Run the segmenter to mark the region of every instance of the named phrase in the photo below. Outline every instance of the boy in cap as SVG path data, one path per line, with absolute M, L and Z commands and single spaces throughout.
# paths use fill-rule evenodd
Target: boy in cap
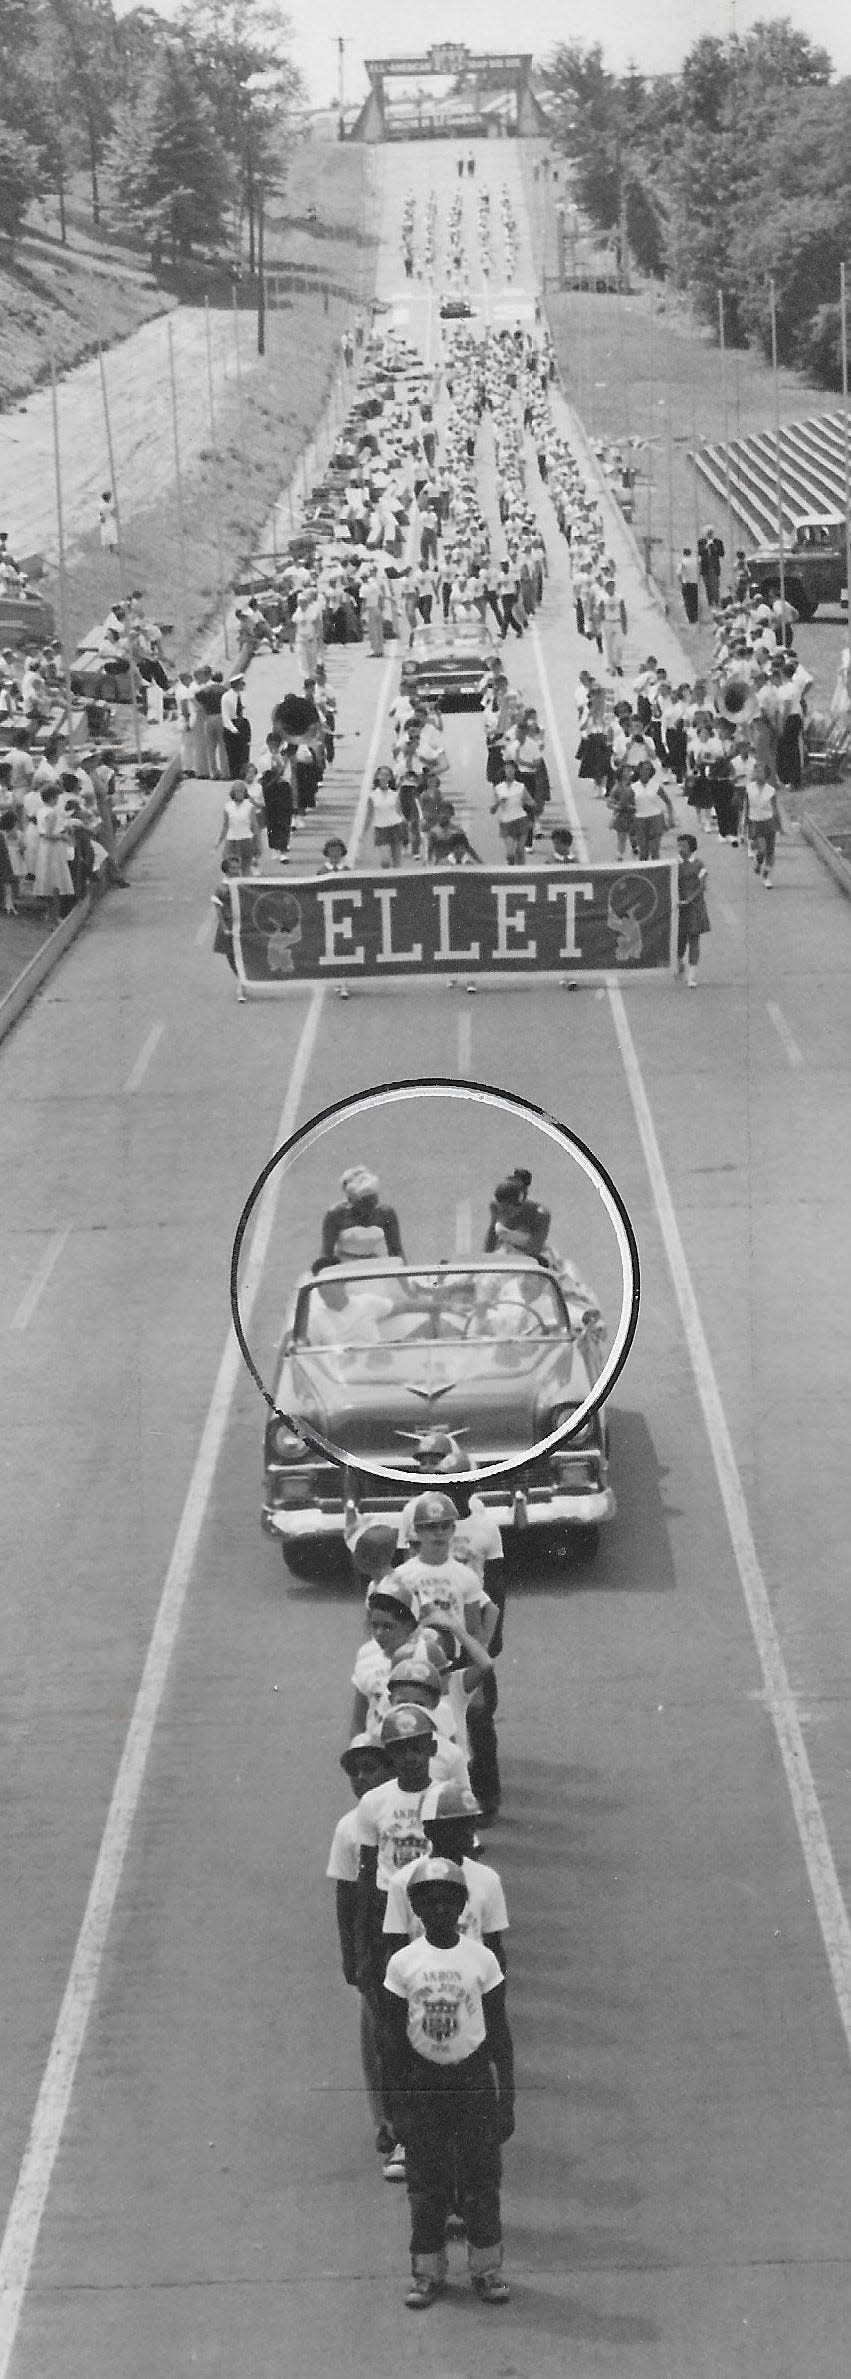
M 429 1492 L 416 1499 L 409 1526 L 418 1550 L 398 1567 L 394 1582 L 412 1586 L 418 1598 L 444 1614 L 451 1626 L 458 1620 L 467 1631 L 489 1645 L 498 1621 L 498 1612 L 470 1564 L 453 1557 L 452 1546 L 458 1523 L 458 1514 L 448 1494 Z
M 403 1650 L 414 1635 L 417 1623 L 417 1601 L 412 1589 L 408 1586 L 396 1587 L 396 1572 L 388 1567 L 388 1572 L 369 1587 L 366 1600 L 369 1634 L 358 1650 L 351 1680 L 355 1695 L 352 1714 L 352 1733 L 364 1731 L 374 1740 L 378 1740 L 382 1720 L 386 1712 L 385 1696 L 393 1655 Z
M 382 1724 L 380 1743 L 389 1756 L 392 1772 L 390 1779 L 364 1792 L 358 1805 L 356 1830 L 359 1854 L 355 1919 L 356 1984 L 370 2002 L 374 2017 L 378 2018 L 386 1955 L 383 1940 L 383 1925 L 389 1887 L 396 1869 L 405 1866 L 429 1848 L 419 1813 L 430 1782 L 430 1766 L 436 1739 L 432 1720 L 425 1710 L 409 1703 L 391 1711 Z M 404 2157 L 401 2151 L 389 2157 L 384 2176 L 392 2181 L 404 2180 Z
M 357 1806 L 337 1821 L 325 1875 L 335 1883 L 336 1912 L 344 1980 L 349 1986 L 357 1987 L 357 1962 L 355 1925 L 360 1848 L 357 1836 Z M 360 2048 L 365 2089 L 375 2129 L 375 2147 L 387 2158 L 396 2145 L 384 2100 L 374 2004 L 362 1992 L 360 2002 Z M 348 1776 L 357 1802 L 375 1785 L 390 1778 L 392 1772 L 386 1752 L 365 1734 L 355 1735 L 341 1758 L 340 1764 Z
M 462 2206 L 472 2284 L 481 2301 L 494 2305 L 507 2303 L 510 2293 L 501 2272 L 500 2145 L 514 2130 L 513 2050 L 505 2013 L 504 1980 L 495 1955 L 481 1943 L 462 1935 L 458 1926 L 469 1896 L 463 1869 L 448 1859 L 429 1857 L 416 1861 L 406 1887 L 410 1905 L 424 1930 L 389 1959 L 382 1994 L 384 2064 L 395 2128 L 404 2146 L 411 2216 L 412 2283 L 404 2301 L 410 2309 L 426 2309 L 446 2288 L 446 2223 L 456 2201 Z
M 450 1859 L 462 1868 L 469 1898 L 459 1918 L 459 1931 L 470 1938 L 481 1940 L 495 1955 L 504 1976 L 506 1969 L 504 1935 L 510 1926 L 501 1879 L 496 1869 L 478 1859 L 476 1825 L 482 1813 L 474 1794 L 449 1782 L 431 1786 L 422 1805 L 422 1822 L 434 1857 Z M 422 1933 L 422 1922 L 408 1898 L 408 1887 L 416 1862 L 396 1872 L 388 1893 L 384 1930 L 389 1956 Z
M 404 1647 L 391 1664 L 386 1686 L 384 1715 L 406 1703 L 414 1702 L 431 1717 L 435 1734 L 435 1746 L 430 1763 L 430 1781 L 434 1783 L 450 1781 L 463 1789 L 469 1789 L 470 1781 L 466 1753 L 458 1737 L 454 1713 L 444 1689 L 443 1661 L 439 1649 L 435 1660 L 422 1640 L 417 1640 L 410 1648 Z

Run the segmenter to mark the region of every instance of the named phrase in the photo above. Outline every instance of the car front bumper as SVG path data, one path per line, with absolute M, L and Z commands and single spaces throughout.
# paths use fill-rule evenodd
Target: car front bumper
M 521 1535 L 533 1529 L 596 1526 L 613 1518 L 617 1507 L 613 1490 L 608 1487 L 571 1493 L 537 1490 L 515 1494 L 481 1494 L 485 1509 L 501 1530 Z M 343 1532 L 343 1506 L 262 1507 L 261 1522 L 264 1532 L 284 1543 L 313 1538 L 340 1536 Z M 358 1508 L 362 1519 L 399 1520 L 408 1497 L 400 1495 L 399 1502 L 365 1503 Z

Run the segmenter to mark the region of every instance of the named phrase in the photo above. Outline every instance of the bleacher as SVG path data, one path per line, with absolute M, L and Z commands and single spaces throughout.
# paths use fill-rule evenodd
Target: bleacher
M 844 415 L 840 412 L 821 414 L 783 425 L 780 432 L 780 478 L 784 528 L 790 531 L 803 519 L 815 515 L 845 515 Z M 777 450 L 774 429 L 729 442 L 709 444 L 686 457 L 716 498 L 726 504 L 728 485 L 731 508 L 755 546 L 776 540 L 777 531 Z

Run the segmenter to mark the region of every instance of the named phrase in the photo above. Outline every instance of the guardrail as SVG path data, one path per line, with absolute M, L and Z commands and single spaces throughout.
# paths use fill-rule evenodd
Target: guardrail
M 83 930 L 88 920 L 109 889 L 108 885 L 96 886 L 90 889 L 46 939 L 0 1002 L 0 1043 L 4 1040 L 58 964 L 67 949 Z M 116 859 L 122 864 L 130 858 L 153 825 L 181 780 L 180 759 L 175 755 L 163 770 L 144 807 L 116 839 Z

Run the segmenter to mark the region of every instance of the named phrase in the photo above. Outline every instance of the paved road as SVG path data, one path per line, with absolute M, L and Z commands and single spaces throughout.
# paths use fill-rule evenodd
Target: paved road
M 7 1506 L 17 1544 L 5 1596 L 3 1786 L 7 1918 L 0 1940 L 6 2083 L 0 2117 L 1 2379 L 172 2379 L 175 2372 L 390 2375 L 403 2355 L 430 2379 L 597 2379 L 836 2379 L 848 2361 L 851 2152 L 848 2058 L 849 1644 L 845 1586 L 849 1277 L 843 1251 L 850 1146 L 848 911 L 803 844 L 785 847 L 769 899 L 736 853 L 711 849 L 711 916 L 702 988 L 416 996 L 237 1007 L 227 969 L 210 961 L 208 896 L 220 793 L 188 783 L 132 868 L 134 892 L 108 904 L 2 1054 L 7 1176 L 0 1313 Z M 345 1795 L 338 1769 L 359 1615 L 341 1579 L 298 1585 L 259 1534 L 259 1402 L 228 1351 L 228 1241 L 249 1182 L 287 1129 L 343 1092 L 417 1071 L 488 1081 L 558 1112 L 594 1146 L 626 1196 L 640 1241 L 644 1287 L 641 1326 L 612 1418 L 619 1516 L 590 1570 L 529 1563 L 513 1589 L 501 1685 L 506 1818 L 490 1839 L 508 1891 L 519 2110 L 504 2196 L 513 2305 L 490 2316 L 459 2287 L 419 2328 L 399 2307 L 406 2262 L 405 2200 L 382 2184 L 358 2083 L 355 2009 L 337 1973 L 325 1855 Z M 437 1135 L 382 1120 L 382 1161 L 413 1250 L 479 1231 L 497 1141 L 459 1104 Z M 512 669 L 550 703 L 569 759 L 579 650 L 559 561 L 537 639 L 511 650 Z M 353 652 L 334 656 L 347 771 L 324 816 L 351 810 L 391 676 Z M 427 294 L 402 292 L 394 237 L 406 186 L 456 188 L 450 145 L 386 153 L 384 282 L 429 334 Z M 281 1208 L 254 1312 L 267 1351 L 292 1273 L 314 1250 L 308 1195 Z M 474 724 L 452 724 L 452 762 L 486 834 Z M 568 1245 L 575 1217 L 544 1156 L 536 1166 Z M 513 151 L 501 148 L 479 170 L 520 190 Z M 272 690 L 266 663 L 249 689 L 258 732 Z M 606 832 L 582 790 L 579 813 L 594 849 Z M 650 637 L 629 584 L 634 650 Z

